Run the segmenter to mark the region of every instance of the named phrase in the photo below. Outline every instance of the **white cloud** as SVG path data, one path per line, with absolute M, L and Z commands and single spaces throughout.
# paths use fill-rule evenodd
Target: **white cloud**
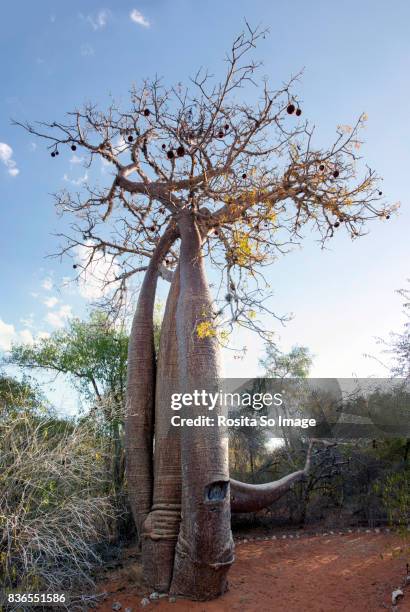
M 32 329 L 34 326 L 34 316 L 32 312 L 27 318 L 21 318 L 20 321 L 24 326 L 24 327 Z
M 52 290 L 53 286 L 53 282 L 51 278 L 49 277 L 48 277 L 44 279 L 41 286 L 46 290 L 48 291 Z
M 8 324 L 0 319 L 0 349 L 6 352 L 10 350 L 13 343 L 33 344 L 34 340 L 31 331 L 28 329 L 24 329 L 18 332 L 16 330 L 13 324 Z
M 59 301 L 56 297 L 53 296 L 45 299 L 44 299 L 43 303 L 48 307 L 46 308 L 54 308 Z
M 10 324 L 6 324 L 5 322 L 0 319 L 0 349 L 4 351 L 9 351 L 11 347 L 12 342 L 15 336 L 15 330 L 14 326 Z
M 15 161 L 13 158 L 13 149 L 6 143 L 0 142 L 0 160 L 6 167 L 9 174 L 14 177 L 19 174 L 19 170 Z
M 34 343 L 34 339 L 32 334 L 30 330 L 28 329 L 23 329 L 23 330 L 19 332 L 19 339 L 25 344 L 30 344 L 30 345 Z
M 108 293 L 113 285 L 106 285 L 107 282 L 114 281 L 119 271 L 119 267 L 112 255 L 100 255 L 98 259 L 88 266 L 80 276 L 78 281 L 79 285 L 79 292 L 81 296 L 90 301 L 95 300 Z M 84 269 L 87 263 L 89 252 L 87 246 L 79 245 L 76 251 L 76 260 Z
M 50 337 L 50 333 L 43 331 L 41 331 L 36 334 L 36 338 L 37 340 L 48 339 Z
M 65 181 L 73 185 L 78 186 L 79 186 L 85 183 L 88 179 L 88 174 L 89 173 L 85 172 L 84 176 L 80 177 L 77 179 L 70 179 L 67 174 L 64 174 L 63 179 Z
M 135 23 L 144 27 L 150 27 L 150 22 L 143 16 L 141 12 L 136 9 L 133 9 L 130 13 L 130 19 Z
M 51 326 L 55 328 L 59 328 L 63 327 L 68 318 L 71 316 L 72 312 L 71 306 L 67 304 L 63 304 L 57 311 L 51 311 L 46 315 L 45 319 Z
M 94 31 L 104 28 L 107 24 L 109 16 L 109 11 L 105 9 L 102 9 L 96 13 L 85 16 L 80 13 L 80 18 L 90 24 Z
M 85 160 L 85 158 L 79 156 L 74 153 L 70 159 L 69 162 L 71 164 L 82 164 Z

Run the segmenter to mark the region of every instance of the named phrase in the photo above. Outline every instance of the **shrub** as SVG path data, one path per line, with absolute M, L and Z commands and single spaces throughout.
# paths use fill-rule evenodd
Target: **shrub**
M 41 589 L 55 592 L 72 589 L 78 584 L 92 584 L 92 569 L 100 560 L 96 551 L 96 544 L 107 538 L 107 524 L 114 512 L 110 500 L 106 495 L 106 475 L 104 454 L 92 429 L 89 424 L 77 425 L 24 410 L 12 413 L 2 410 L 0 414 L 0 589 L 17 589 L 32 592 Z

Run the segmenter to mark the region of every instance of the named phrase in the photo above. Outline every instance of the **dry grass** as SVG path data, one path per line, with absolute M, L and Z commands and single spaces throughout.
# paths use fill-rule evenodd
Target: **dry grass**
M 109 498 L 105 495 L 106 483 L 105 457 L 98 438 L 89 425 L 74 426 L 48 417 L 39 417 L 26 412 L 11 415 L 0 412 L 0 588 L 31 591 L 41 589 L 57 592 L 74 589 L 76 585 L 92 585 L 92 570 L 100 561 L 95 549 L 95 544 L 107 538 L 107 527 L 114 511 Z

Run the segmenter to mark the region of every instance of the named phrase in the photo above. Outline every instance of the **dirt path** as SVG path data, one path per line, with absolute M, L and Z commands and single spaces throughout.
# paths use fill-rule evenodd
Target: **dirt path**
M 145 594 L 142 588 L 133 586 L 138 578 L 139 567 L 128 567 L 110 576 L 108 581 L 100 585 L 100 589 L 109 592 L 107 600 L 97 609 L 101 612 L 111 612 L 113 602 L 120 602 L 122 612 L 128 607 L 135 611 L 141 609 L 158 612 L 227 612 L 233 610 L 248 612 L 368 612 L 391 609 L 391 592 L 401 584 L 405 574 L 407 561 L 402 542 L 396 535 L 373 532 L 366 532 L 293 538 L 280 536 L 275 540 L 238 543 L 236 550 L 236 561 L 230 573 L 230 589 L 224 596 L 213 602 L 196 603 L 180 600 L 172 604 L 166 598 L 150 603 L 145 609 L 140 605 L 141 599 Z M 410 587 L 396 611 L 410 612 Z

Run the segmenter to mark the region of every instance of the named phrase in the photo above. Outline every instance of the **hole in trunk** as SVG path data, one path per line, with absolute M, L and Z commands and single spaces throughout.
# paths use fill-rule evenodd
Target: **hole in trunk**
M 226 498 L 228 489 L 229 481 L 217 481 L 210 484 L 205 487 L 205 501 L 221 501 Z

